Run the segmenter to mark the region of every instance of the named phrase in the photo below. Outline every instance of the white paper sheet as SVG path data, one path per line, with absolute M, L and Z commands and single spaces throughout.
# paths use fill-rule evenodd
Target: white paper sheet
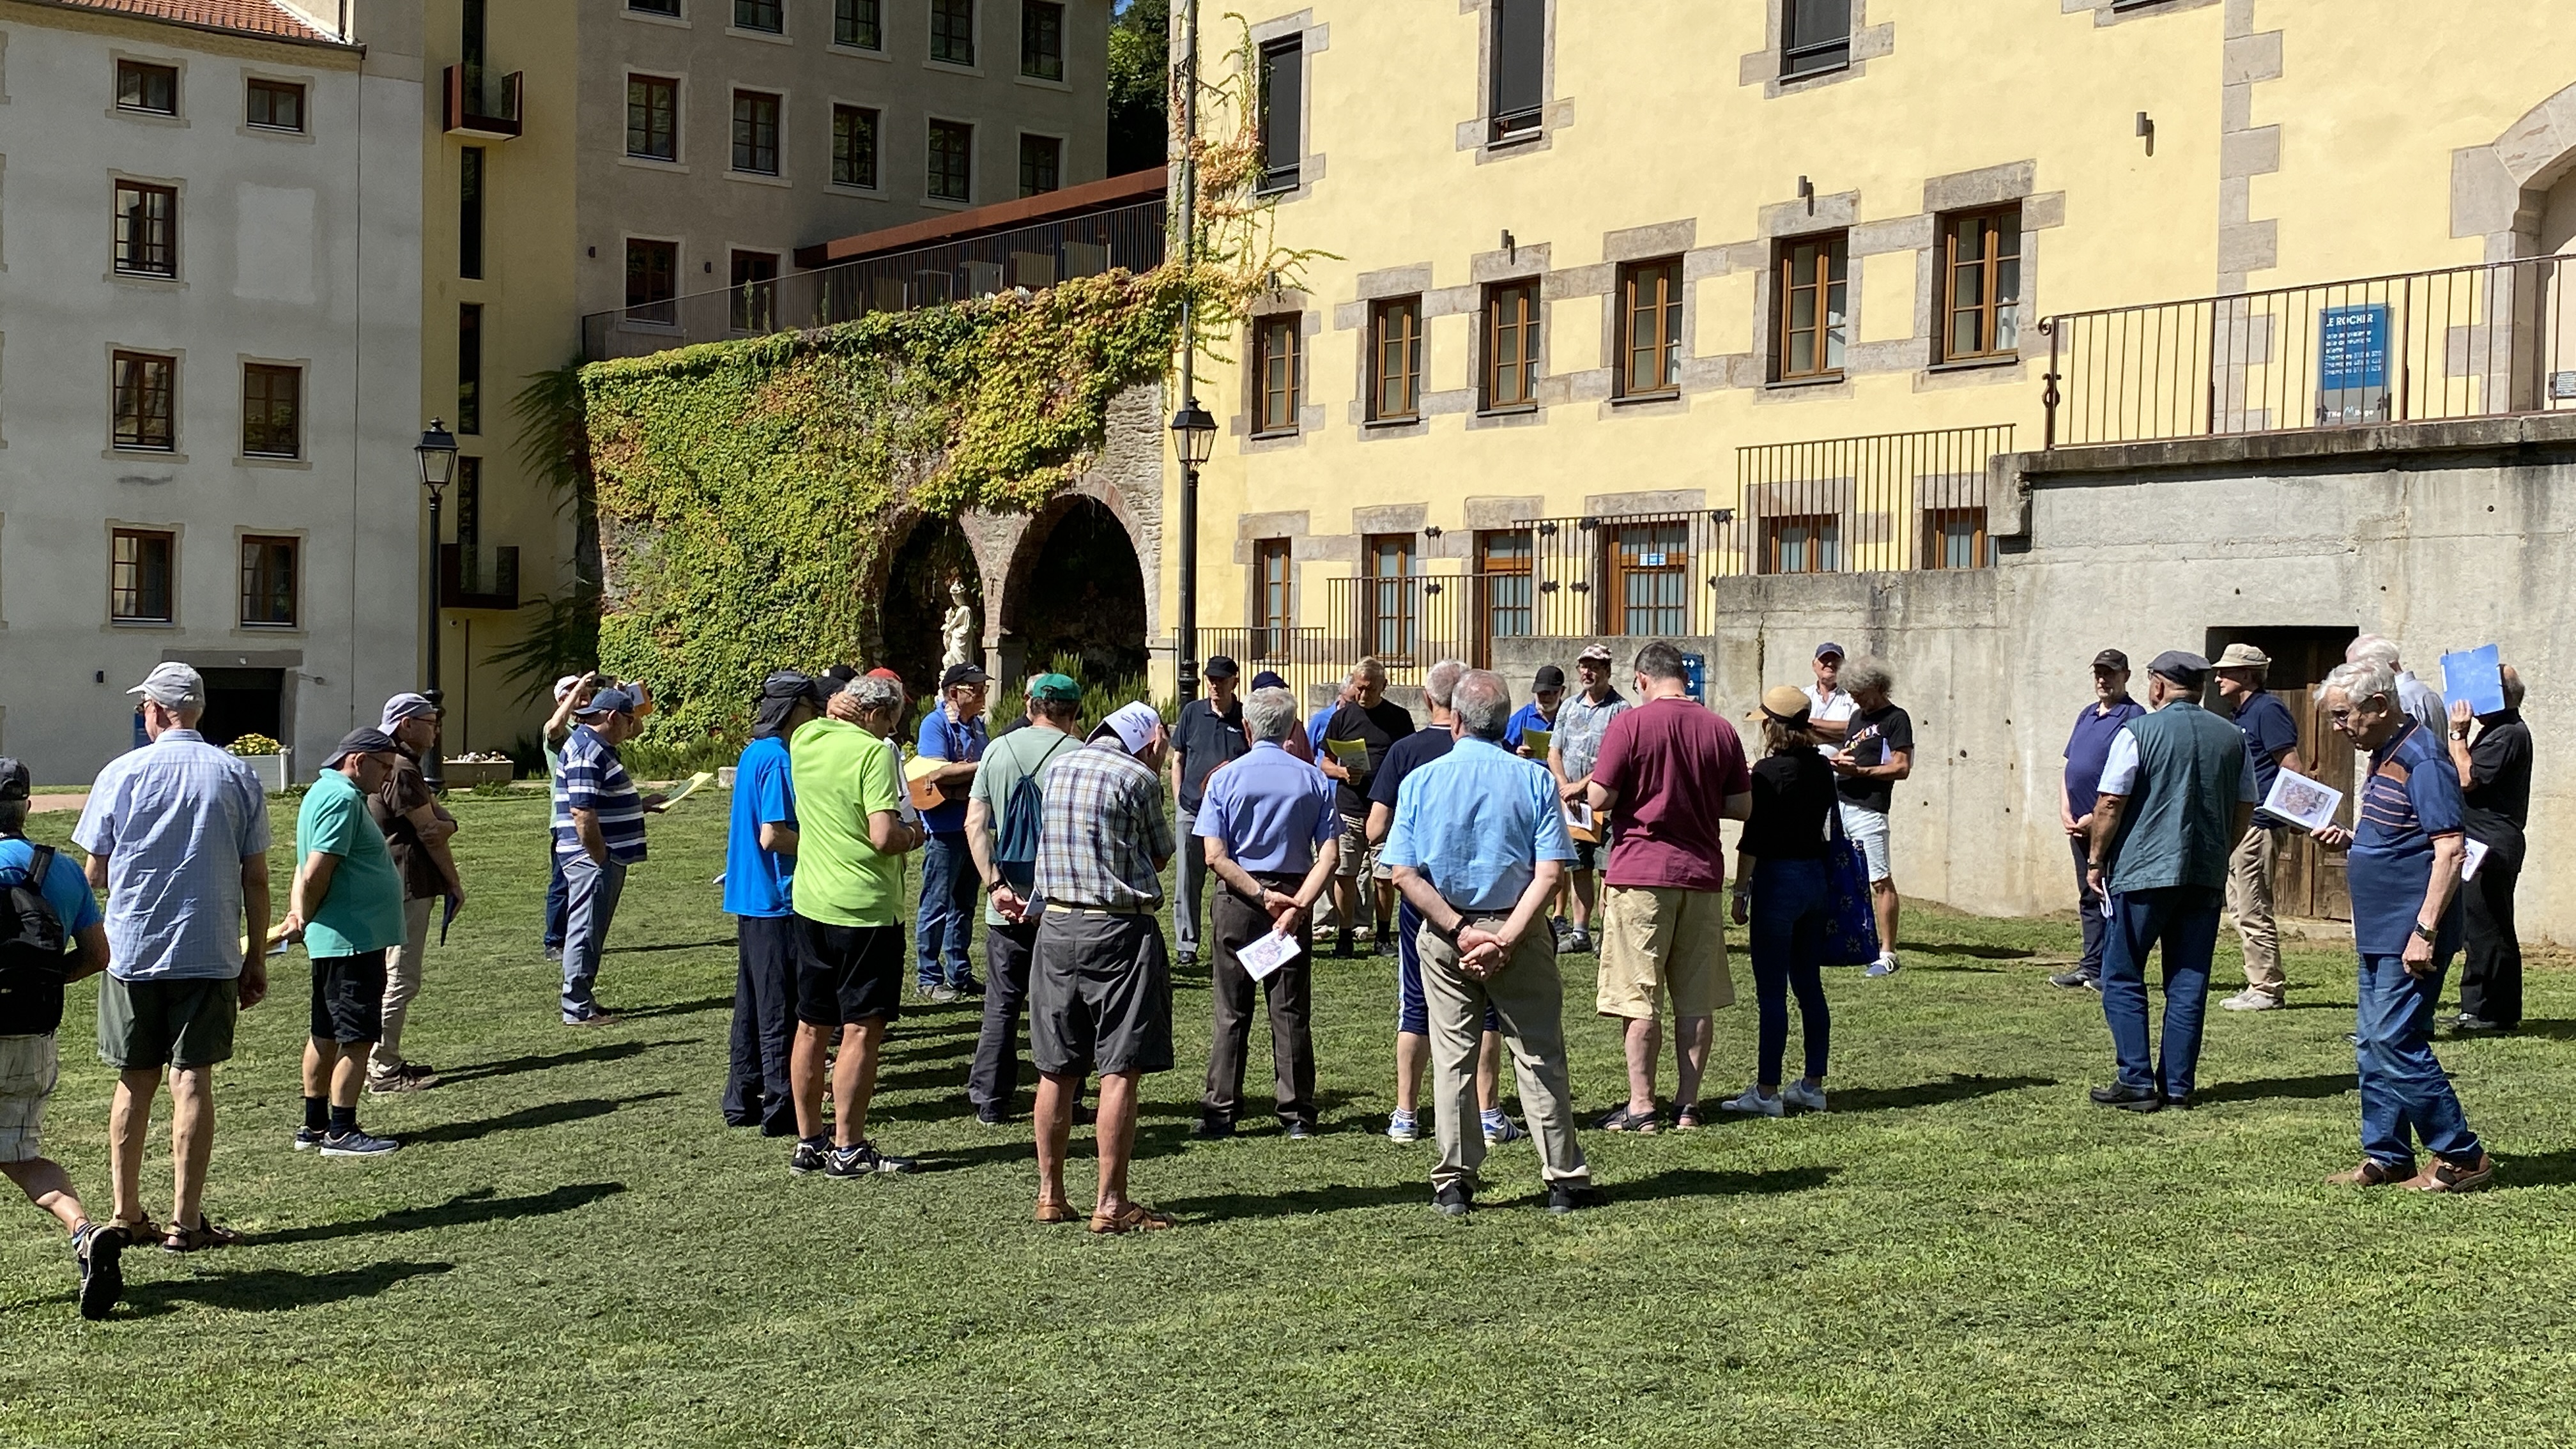
M 2342 791 L 2283 768 L 2277 774 L 2262 808 L 2272 815 L 2311 831 L 2332 824 L 2343 797 Z
M 2463 881 L 2474 878 L 2482 862 L 2489 852 L 2489 847 L 2484 843 L 2472 838 L 2466 840 L 2461 876 Z
M 1236 952 L 1236 959 L 1249 977 L 1256 981 L 1265 980 L 1301 953 L 1301 949 L 1294 935 L 1283 935 L 1268 931 Z

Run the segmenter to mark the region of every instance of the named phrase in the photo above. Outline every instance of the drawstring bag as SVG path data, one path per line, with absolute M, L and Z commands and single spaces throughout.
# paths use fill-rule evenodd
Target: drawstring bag
M 1867 863 L 1862 847 L 1844 833 L 1838 802 L 1828 810 L 1825 925 L 1819 963 L 1826 966 L 1863 966 L 1876 960 L 1880 952 Z

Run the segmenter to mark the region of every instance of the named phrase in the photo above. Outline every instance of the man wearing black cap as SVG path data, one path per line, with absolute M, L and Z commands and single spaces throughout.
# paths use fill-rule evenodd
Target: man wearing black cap
M 976 878 L 966 837 L 967 798 L 989 739 L 985 719 L 988 673 L 973 663 L 949 666 L 941 679 L 941 703 L 924 715 L 916 744 L 919 759 L 948 761 L 925 778 L 939 790 L 941 802 L 921 813 L 928 840 L 922 856 L 923 882 L 915 930 L 916 978 L 920 993 L 937 1003 L 984 995 L 984 987 L 973 978 L 968 954 L 977 901 Z
M 1551 663 L 1542 665 L 1536 670 L 1529 701 L 1517 708 L 1506 724 L 1505 746 L 1524 757 L 1544 759 L 1546 752 L 1544 745 L 1534 749 L 1523 737 L 1526 731 L 1552 732 L 1566 688 L 1565 674 L 1559 666 Z
M 369 1054 L 381 1036 L 388 949 L 405 942 L 403 882 L 369 806 L 398 764 L 398 745 L 381 730 L 361 728 L 344 737 L 305 796 L 299 812 L 296 871 L 281 935 L 303 937 L 312 965 L 310 1033 L 303 1061 L 304 1121 L 292 1140 L 296 1150 L 318 1149 L 326 1157 L 377 1157 L 397 1150 L 398 1143 L 363 1132 L 356 1120 L 357 1101 L 366 1081 Z
M 2210 664 L 2199 655 L 2169 650 L 2150 662 L 2149 713 L 2125 723 L 2110 743 L 2089 829 L 2089 884 L 2109 897 L 2111 923 L 2099 986 L 2120 1069 L 2115 1084 L 2090 1091 L 2096 1103 L 2142 1113 L 2189 1103 L 2195 1080 L 2211 965 L 2232 852 L 2247 828 L 2256 799 L 2241 733 L 2197 704 Z M 2144 961 L 2149 951 L 2161 948 L 2166 1002 L 2161 1063 L 2150 1052 Z
M 1217 655 L 1206 660 L 1202 671 L 1208 690 L 1207 698 L 1184 701 L 1170 735 L 1178 837 L 1185 847 L 1180 852 L 1173 911 L 1178 970 L 1192 970 L 1197 965 L 1201 909 L 1209 868 L 1194 835 L 1197 812 L 1203 802 L 1207 778 L 1220 766 L 1247 753 L 1251 746 L 1245 730 L 1243 706 L 1237 692 L 1239 665 L 1229 656 Z
M 2066 764 L 2061 799 L 2061 825 L 2069 837 L 2079 897 L 2084 952 L 2075 970 L 2050 976 L 2053 986 L 2098 989 L 2109 924 L 2102 895 L 2091 884 L 2089 837 L 2095 799 L 2112 740 L 2129 721 L 2146 713 L 2127 693 L 2131 672 L 2126 655 L 2118 649 L 2103 649 L 2092 660 L 2094 699 L 2080 711 L 2065 749 Z
M 786 740 L 823 709 L 824 686 L 799 671 L 778 671 L 763 680 L 751 740 L 738 759 L 732 792 L 722 909 L 737 918 L 738 965 L 729 1075 L 720 1105 L 727 1123 L 737 1126 L 760 1126 L 768 1136 L 794 1135 L 795 1125 L 789 1059 L 794 1037 L 797 955 L 792 883 L 799 830 Z

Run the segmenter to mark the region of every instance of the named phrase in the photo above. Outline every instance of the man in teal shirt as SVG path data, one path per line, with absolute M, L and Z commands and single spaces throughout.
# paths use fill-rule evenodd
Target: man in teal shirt
M 318 1149 L 324 1157 L 369 1157 L 393 1152 L 400 1144 L 365 1133 L 356 1122 L 356 1107 L 381 1028 L 387 949 L 406 940 L 402 881 L 367 802 L 381 790 L 398 763 L 398 746 L 390 736 L 372 728 L 353 731 L 340 742 L 301 805 L 297 835 L 298 864 L 281 936 L 302 936 L 312 963 L 310 1034 L 303 1064 L 305 1121 L 292 1142 L 297 1150 Z

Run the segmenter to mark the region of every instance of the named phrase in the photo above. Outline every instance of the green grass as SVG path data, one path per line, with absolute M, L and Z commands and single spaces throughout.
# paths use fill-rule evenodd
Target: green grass
M 222 1117 L 208 1202 L 254 1242 L 201 1257 L 132 1256 L 128 1308 L 102 1325 L 77 1320 L 62 1240 L 25 1207 L 0 1213 L 0 1442 L 15 1444 L 1118 1444 L 2171 1445 L 2562 1442 L 2576 1415 L 2576 1268 L 2567 1221 L 2576 1205 L 2576 979 L 2555 963 L 2533 980 L 2531 1032 L 2441 1048 L 2503 1168 L 2499 1191 L 2458 1201 L 2322 1187 L 2356 1152 L 2345 955 L 2323 947 L 2292 958 L 2297 1011 L 2213 1016 L 2199 1111 L 2136 1118 L 2085 1103 L 2109 1056 L 2095 998 L 2044 986 L 2074 926 L 1910 912 L 1906 971 L 1882 983 L 1835 971 L 1835 1113 L 1641 1140 L 1585 1133 L 1609 1209 L 1551 1220 L 1527 1145 L 1497 1152 L 1483 1212 L 1452 1224 L 1427 1209 L 1429 1148 L 1376 1136 L 1391 1095 L 1390 962 L 1326 962 L 1316 1004 L 1328 1134 L 1293 1146 L 1263 1128 L 1226 1144 L 1187 1143 L 1208 1011 L 1202 982 L 1180 984 L 1181 1069 L 1149 1080 L 1136 1188 L 1185 1224 L 1155 1237 L 1109 1241 L 1029 1222 L 1035 1178 L 1025 1133 L 978 1127 L 960 1093 L 977 1014 L 964 1004 L 909 1015 L 889 1048 L 876 1135 L 937 1169 L 913 1179 L 844 1184 L 789 1178 L 782 1144 L 722 1126 L 716 1113 L 733 976 L 730 922 L 715 909 L 723 810 L 718 796 L 655 824 L 654 859 L 633 875 L 602 994 L 634 1014 L 598 1033 L 555 1024 L 552 971 L 536 954 L 543 801 L 461 798 L 459 851 L 476 893 L 415 1014 L 412 1046 L 451 1078 L 434 1093 L 367 1103 L 367 1123 L 409 1143 L 384 1162 L 326 1162 L 289 1152 L 304 1008 L 300 954 L 218 1078 Z M 89 1051 L 87 987 L 77 989 L 50 1141 L 103 1204 L 108 1076 Z M 1578 1103 L 1597 1112 L 1622 1090 L 1611 1029 L 1571 1013 Z M 1720 1014 L 1715 1077 L 1732 1091 L 1750 1072 L 1749 974 L 1748 1003 Z M 1589 1001 L 1590 957 L 1569 963 L 1570 1002 Z M 152 1161 L 146 1198 L 167 1213 L 167 1166 Z

